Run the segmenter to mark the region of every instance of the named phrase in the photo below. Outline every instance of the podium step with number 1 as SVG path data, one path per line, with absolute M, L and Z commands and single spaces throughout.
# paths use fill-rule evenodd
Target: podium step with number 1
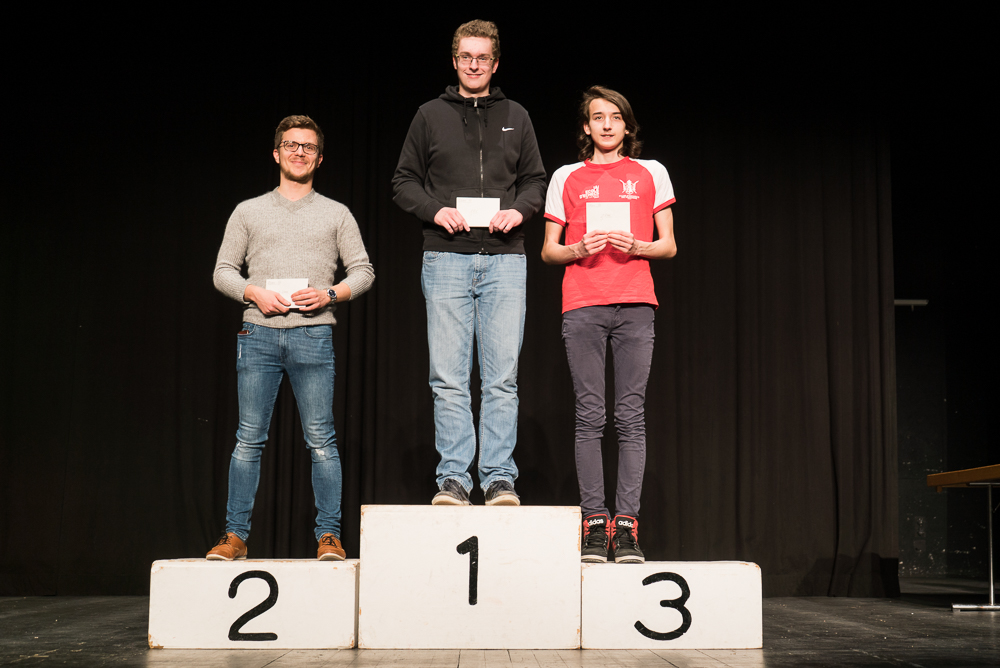
M 364 505 L 361 512 L 359 639 L 360 648 L 429 649 L 563 649 L 580 647 L 580 512 L 578 507 L 452 507 Z

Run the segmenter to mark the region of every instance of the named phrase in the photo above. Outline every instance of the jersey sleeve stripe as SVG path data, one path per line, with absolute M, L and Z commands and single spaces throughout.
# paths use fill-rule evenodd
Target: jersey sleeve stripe
M 672 198 L 667 201 L 657 206 L 653 210 L 654 214 L 670 206 L 675 203 L 676 199 Z

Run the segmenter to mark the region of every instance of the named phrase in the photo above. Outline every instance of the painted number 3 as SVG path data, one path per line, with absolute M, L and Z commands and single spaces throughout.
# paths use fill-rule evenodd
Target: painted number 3
M 678 598 L 659 601 L 661 606 L 677 609 L 682 617 L 682 623 L 677 629 L 667 632 L 659 632 L 648 629 L 641 621 L 636 621 L 634 626 L 639 633 L 651 639 L 664 641 L 676 639 L 688 631 L 691 625 L 692 619 L 690 611 L 684 606 L 690 595 L 690 589 L 683 577 L 675 573 L 663 572 L 653 574 L 643 579 L 642 584 L 647 585 L 663 581 L 671 581 L 676 583 L 682 592 Z

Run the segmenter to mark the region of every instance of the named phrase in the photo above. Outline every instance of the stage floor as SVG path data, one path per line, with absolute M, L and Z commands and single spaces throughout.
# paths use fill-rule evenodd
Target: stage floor
M 91 666 L 158 666 L 266 668 L 340 666 L 364 667 L 387 666 L 468 668 L 477 667 L 595 667 L 664 668 L 835 667 L 916 666 L 922 668 L 1000 667 L 1000 612 L 952 612 L 952 602 L 985 602 L 986 583 L 952 580 L 909 579 L 900 583 L 904 593 L 900 599 L 862 599 L 815 597 L 769 598 L 763 600 L 764 650 L 674 651 L 613 651 L 591 650 L 559 651 L 489 651 L 449 650 L 427 651 L 352 650 L 307 651 L 299 650 L 148 650 L 147 645 L 148 597 L 56 597 L 0 598 L 0 665 Z

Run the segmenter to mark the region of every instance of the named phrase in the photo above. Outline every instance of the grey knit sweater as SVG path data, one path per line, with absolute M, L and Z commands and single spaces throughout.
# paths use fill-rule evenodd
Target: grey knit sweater
M 283 315 L 264 316 L 253 302 L 245 302 L 243 296 L 247 285 L 264 287 L 268 278 L 307 278 L 309 287 L 324 289 L 332 286 L 338 259 L 343 263 L 347 274 L 345 282 L 350 288 L 352 300 L 368 290 L 375 278 L 356 222 L 347 207 L 313 191 L 295 202 L 287 199 L 276 191 L 239 203 L 229 220 L 214 272 L 214 284 L 218 291 L 246 305 L 244 321 L 268 327 L 283 328 L 336 323 L 333 304 L 313 312 L 301 313 L 295 310 Z M 246 279 L 241 273 L 245 264 L 247 271 Z

